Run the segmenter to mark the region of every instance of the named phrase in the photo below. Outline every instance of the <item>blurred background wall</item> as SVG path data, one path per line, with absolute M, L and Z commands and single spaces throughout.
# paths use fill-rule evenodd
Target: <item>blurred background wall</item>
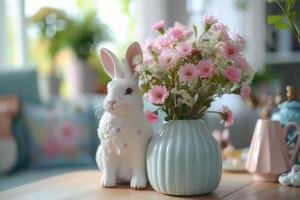
M 247 57 L 250 62 L 264 78 L 256 83 L 256 87 L 261 91 L 274 95 L 280 91 L 283 95 L 286 84 L 300 85 L 300 70 L 299 66 L 300 60 L 300 51 L 294 36 L 287 30 L 276 30 L 266 23 L 267 15 L 279 13 L 279 9 L 263 0 L 229 0 L 225 1 L 211 0 L 154 0 L 150 1 L 144 0 L 63 0 L 2 0 L 0 4 L 0 70 L 12 69 L 16 70 L 33 66 L 39 73 L 39 85 L 43 100 L 47 100 L 55 94 L 67 99 L 73 99 L 87 93 L 105 93 L 105 87 L 109 79 L 103 72 L 100 65 L 98 54 L 99 48 L 103 46 L 110 48 L 120 56 L 122 56 L 125 48 L 132 40 L 144 41 L 147 37 L 154 36 L 155 32 L 151 30 L 151 24 L 163 18 L 168 26 L 170 26 L 176 21 L 186 25 L 196 24 L 201 25 L 201 15 L 205 14 L 214 15 L 223 23 L 229 26 L 231 30 L 241 33 L 247 41 L 245 52 Z M 260 112 L 249 110 L 239 98 L 232 96 L 227 96 L 217 100 L 211 109 L 218 109 L 222 103 L 226 103 L 233 109 L 236 116 L 236 124 L 230 129 L 232 141 L 236 147 L 243 147 L 249 145 L 255 121 Z M 222 128 L 217 119 L 207 115 L 211 127 Z M 88 37 L 97 37 L 97 42 L 90 43 Z M 89 55 L 81 54 L 88 48 Z M 61 32 L 67 25 L 69 31 Z M 296 6 L 296 10 L 300 11 L 299 2 Z

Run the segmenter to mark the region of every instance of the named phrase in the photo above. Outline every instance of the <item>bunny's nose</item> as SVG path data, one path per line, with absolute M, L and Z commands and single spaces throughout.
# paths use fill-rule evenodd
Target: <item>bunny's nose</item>
M 118 102 L 116 101 L 108 101 L 109 106 L 111 110 L 114 110 L 114 105 Z

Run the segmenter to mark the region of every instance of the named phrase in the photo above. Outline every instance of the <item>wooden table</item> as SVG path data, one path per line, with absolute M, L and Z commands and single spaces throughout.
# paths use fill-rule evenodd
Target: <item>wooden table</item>
M 108 189 L 100 187 L 100 181 L 101 173 L 94 170 L 88 170 L 84 171 L 79 171 L 56 176 L 22 186 L 12 189 L 0 192 L 0 200 L 7 200 L 13 199 L 20 200 L 54 200 L 61 199 L 65 200 L 76 199 L 115 200 L 113 199 L 136 200 L 160 200 L 183 199 L 252 199 L 259 200 L 257 199 L 277 200 L 300 199 L 300 188 L 282 186 L 276 183 L 272 183 L 256 182 L 252 181 L 251 175 L 244 173 L 223 173 L 221 182 L 218 188 L 212 193 L 207 195 L 199 196 L 180 197 L 161 194 L 152 190 L 151 186 L 148 186 L 146 190 L 140 191 L 132 190 L 128 185 L 121 185 L 116 188 Z

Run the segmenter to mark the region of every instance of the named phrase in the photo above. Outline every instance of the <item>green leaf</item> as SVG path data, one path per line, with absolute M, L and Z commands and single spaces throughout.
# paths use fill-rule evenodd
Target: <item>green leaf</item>
M 275 25 L 276 29 L 288 29 L 289 28 L 288 24 L 284 23 L 276 23 Z
M 284 16 L 276 15 L 269 15 L 267 20 L 268 24 L 275 24 L 279 22 L 283 19 L 284 19 Z
M 286 8 L 288 12 L 289 12 L 294 9 L 296 2 L 296 0 L 287 0 L 286 3 Z
M 195 36 L 196 39 L 198 36 L 198 27 L 195 25 L 193 25 L 193 29 Z
M 296 11 L 293 11 L 289 13 L 289 16 L 291 20 L 291 23 L 294 23 L 296 21 L 296 17 L 297 15 Z

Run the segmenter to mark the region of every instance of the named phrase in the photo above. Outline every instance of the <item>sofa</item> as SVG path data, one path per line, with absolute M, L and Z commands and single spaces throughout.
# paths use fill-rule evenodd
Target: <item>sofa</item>
M 19 70 L 0 71 L 0 97 L 4 95 L 16 94 L 20 102 L 20 109 L 12 124 L 12 132 L 17 144 L 17 161 L 12 169 L 8 172 L 0 175 L 0 191 L 45 178 L 51 176 L 76 170 L 91 169 L 96 169 L 96 164 L 94 158 L 95 153 L 100 141 L 97 135 L 97 128 L 99 119 L 104 111 L 102 107 L 104 95 L 85 94 L 78 100 L 67 101 L 55 96 L 49 102 L 42 102 L 39 94 L 38 79 L 36 71 L 32 68 L 28 68 Z M 67 136 L 77 131 L 79 129 L 86 134 L 83 138 L 76 136 L 77 140 L 70 144 L 74 137 L 65 139 L 60 137 L 49 137 L 46 135 L 54 135 L 63 132 Z M 145 100 L 145 110 L 151 110 L 155 109 Z M 60 141 L 63 141 L 63 149 L 58 152 Z M 7 155 L 11 152 L 0 152 L 0 161 L 2 155 Z M 158 130 L 161 124 L 156 124 L 154 130 Z M 73 149 L 66 148 L 71 145 Z

